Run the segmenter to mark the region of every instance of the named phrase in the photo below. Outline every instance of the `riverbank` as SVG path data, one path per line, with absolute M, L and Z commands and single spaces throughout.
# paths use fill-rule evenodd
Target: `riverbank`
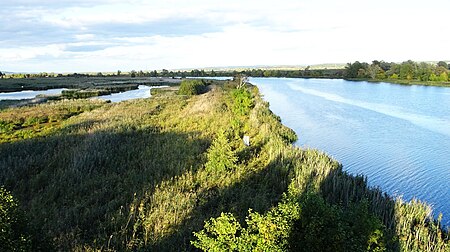
M 448 236 L 431 217 L 428 206 L 418 202 L 402 203 L 375 189 L 369 188 L 364 178 L 351 176 L 344 172 L 338 163 L 319 151 L 301 149 L 291 145 L 297 138 L 294 132 L 281 124 L 279 117 L 273 114 L 255 86 L 237 89 L 235 83 L 228 82 L 224 84 L 216 84 L 205 94 L 191 96 L 177 95 L 175 91 L 156 92 L 152 98 L 122 102 L 117 104 L 106 103 L 98 104 L 61 119 L 51 132 L 42 129 L 50 125 L 40 122 L 26 130 L 40 130 L 41 134 L 0 144 L 0 151 L 5 154 L 0 163 L 0 184 L 13 193 L 28 214 L 30 226 L 38 228 L 53 241 L 53 246 L 60 250 L 148 250 L 163 251 L 194 250 L 194 246 L 205 249 L 216 244 L 225 249 L 244 245 L 248 248 L 269 248 L 315 250 L 340 249 L 344 250 L 373 249 L 403 250 L 426 249 L 443 252 L 448 246 Z M 46 110 L 39 105 L 25 113 L 12 109 L 0 112 L 0 120 L 8 121 L 7 115 L 21 115 L 25 119 L 61 111 L 64 106 L 63 102 L 56 102 Z M 243 136 L 249 136 L 250 146 L 244 145 Z M 12 128 L 0 134 L 13 134 L 16 129 Z M 205 221 L 217 224 L 205 226 Z M 222 234 L 233 239 L 222 239 Z
M 344 80 L 353 81 L 366 81 L 372 83 L 387 83 L 403 85 L 414 85 L 429 86 L 446 87 L 450 87 L 450 82 L 429 81 L 410 80 L 406 80 L 386 79 L 376 79 L 360 78 L 356 78 L 348 79 L 344 78 Z

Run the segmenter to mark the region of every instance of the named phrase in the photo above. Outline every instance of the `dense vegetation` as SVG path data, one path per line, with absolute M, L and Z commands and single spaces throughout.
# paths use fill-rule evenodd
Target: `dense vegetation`
M 450 86 L 449 81 L 450 67 L 448 63 L 444 61 L 440 61 L 436 63 L 416 62 L 410 60 L 400 63 L 388 62 L 375 60 L 371 63 L 361 62 L 348 63 L 345 67 L 333 64 L 318 66 L 274 68 L 253 68 L 214 70 L 195 69 L 187 71 L 170 71 L 165 69 L 148 71 L 137 71 L 110 73 L 81 74 L 75 73 L 66 75 L 51 73 L 27 74 L 14 74 L 2 75 L 0 81 L 0 91 L 19 91 L 23 89 L 44 89 L 60 87 L 102 90 L 102 85 L 121 84 L 149 84 L 149 79 L 152 84 L 169 85 L 180 83 L 176 78 L 197 77 L 233 77 L 240 74 L 251 77 L 276 77 L 299 78 L 340 78 L 360 80 L 384 81 L 402 84 L 416 84 L 427 85 Z
M 0 187 L 0 251 L 26 251 L 31 250 L 32 246 L 30 235 L 27 229 L 27 223 L 24 215 L 22 211 L 20 210 L 16 201 L 9 192 L 2 187 Z
M 439 222 L 432 219 L 429 207 L 419 202 L 404 203 L 367 186 L 366 179 L 346 174 L 338 163 L 318 151 L 300 149 L 291 145 L 297 138 L 293 131 L 283 126 L 261 98 L 256 87 L 248 86 L 236 88 L 236 83 L 229 82 L 223 85 L 210 85 L 207 92 L 201 95 L 180 95 L 175 91 L 161 92 L 150 99 L 142 99 L 113 104 L 82 100 L 46 104 L 0 111 L 0 118 L 7 126 L 16 121 L 15 116 L 22 115 L 24 122 L 31 118 L 51 118 L 53 114 L 60 115 L 56 126 L 43 122 L 28 128 L 32 132 L 27 139 L 12 137 L 25 126 L 16 124 L 1 133 L 6 142 L 0 144 L 0 185 L 11 191 L 27 214 L 32 237 L 46 236 L 51 239 L 47 244 L 45 237 L 35 239 L 41 247 L 31 244 L 36 251 L 48 244 L 58 250 L 91 251 L 97 250 L 162 251 L 193 250 L 198 247 L 205 250 L 258 251 L 385 251 L 449 251 L 448 233 L 441 230 Z M 245 135 L 250 137 L 250 146 L 246 146 L 241 139 Z M 80 109 L 74 114 L 70 108 L 78 102 Z M 14 243 L 16 236 L 5 236 Z
M 431 64 L 423 62 L 418 63 L 410 60 L 399 64 L 395 63 L 390 63 L 382 61 L 374 61 L 370 64 L 363 62 L 363 63 L 356 61 L 357 62 L 347 64 L 344 76 L 345 78 L 356 79 L 354 78 L 378 80 L 401 81 L 407 81 L 403 83 L 408 83 L 412 81 L 418 81 L 424 83 L 430 82 L 430 84 L 437 83 L 445 84 L 449 85 L 449 67 L 447 63 L 443 61 L 441 61 L 436 64 Z
M 206 85 L 204 80 L 200 80 L 193 79 L 189 80 L 185 80 L 181 81 L 179 91 L 178 93 L 181 95 L 196 95 L 204 93 L 207 89 Z
M 84 90 L 99 91 L 109 93 L 113 93 L 136 89 L 138 88 L 138 85 L 178 85 L 181 80 L 162 78 L 150 78 L 138 77 L 132 78 L 128 76 L 101 76 L 79 75 L 73 76 L 50 77 L 42 78 L 6 78 L 0 79 L 0 92 L 9 92 L 27 90 L 44 90 L 56 88 L 78 89 L 77 93 Z M 70 96 L 71 93 L 66 93 Z

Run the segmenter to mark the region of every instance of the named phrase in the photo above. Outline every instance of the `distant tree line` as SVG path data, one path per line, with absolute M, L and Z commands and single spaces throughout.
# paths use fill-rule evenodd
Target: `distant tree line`
M 278 69 L 260 69 L 232 70 L 210 70 L 198 69 L 182 71 L 170 71 L 166 69 L 149 71 L 135 70 L 125 73 L 119 70 L 112 73 L 73 73 L 69 74 L 41 73 L 21 73 L 5 74 L 0 72 L 0 78 L 37 78 L 60 77 L 133 77 L 156 77 L 175 78 L 198 77 L 215 77 L 219 76 L 228 77 L 232 77 L 241 74 L 250 77 L 277 77 L 300 78 L 334 78 L 357 79 L 390 80 L 406 80 L 447 82 L 449 79 L 449 64 L 441 60 L 436 64 L 421 62 L 416 62 L 409 60 L 401 63 L 397 63 L 374 60 L 371 64 L 364 62 L 355 61 L 354 63 L 348 63 L 345 69 L 313 69 L 309 66 L 303 69 L 292 69 L 288 70 Z
M 251 69 L 238 71 L 236 70 L 200 70 L 196 69 L 188 71 L 170 71 L 166 69 L 159 70 L 145 71 L 140 70 L 138 71 L 134 70 L 125 73 L 119 70 L 113 73 L 104 73 L 100 72 L 96 73 L 76 73 L 66 74 L 41 72 L 43 73 L 18 73 L 4 74 L 0 73 L 0 78 L 34 78 L 73 77 L 77 78 L 84 77 L 129 77 L 133 78 L 138 77 L 156 77 L 175 78 L 198 77 L 216 77 L 220 76 L 225 77 L 232 77 L 241 74 L 251 77 L 279 77 L 302 78 L 343 78 L 344 69 L 310 69 L 310 67 L 306 67 L 305 69 L 291 70 L 267 69 Z
M 390 63 L 383 61 L 374 60 L 371 64 L 357 61 L 353 63 L 348 63 L 345 69 L 344 78 L 351 79 L 366 79 L 383 80 L 387 79 L 396 80 L 402 80 L 433 81 L 447 82 L 449 79 L 449 66 L 445 61 L 440 61 L 436 64 L 432 64 L 424 62 L 420 62 L 420 63 L 409 60 L 401 63 Z

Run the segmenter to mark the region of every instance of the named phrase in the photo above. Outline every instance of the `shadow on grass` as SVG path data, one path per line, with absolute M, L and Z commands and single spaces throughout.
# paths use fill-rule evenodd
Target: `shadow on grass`
M 400 251 L 398 240 L 392 230 L 395 230 L 394 202 L 390 197 L 376 189 L 370 189 L 363 177 L 352 176 L 345 173 L 339 168 L 327 174 L 316 190 L 312 189 L 317 179 L 314 171 L 305 180 L 305 188 L 298 196 L 302 214 L 300 219 L 294 223 L 289 239 L 289 251 L 357 251 L 376 247 L 377 243 L 371 243 L 371 238 L 382 244 L 389 251 Z M 144 251 L 193 251 L 197 250 L 189 243 L 195 239 L 192 233 L 203 229 L 206 220 L 220 216 L 222 212 L 232 213 L 241 224 L 245 223 L 245 219 L 248 214 L 248 209 L 264 214 L 277 205 L 292 179 L 295 160 L 278 157 L 264 168 L 227 188 L 220 190 L 216 188 L 211 188 L 198 197 L 197 205 L 189 218 L 176 228 L 176 232 L 142 249 Z M 378 230 L 384 233 L 378 238 Z
M 205 221 L 213 217 L 219 216 L 221 212 L 231 212 L 239 220 L 243 222 L 250 208 L 256 212 L 265 213 L 279 202 L 283 193 L 286 192 L 292 167 L 291 161 L 278 158 L 259 171 L 254 172 L 229 187 L 222 189 L 212 187 L 198 196 L 196 206 L 188 219 L 187 219 L 176 228 L 177 232 L 165 237 L 154 244 L 151 244 L 141 250 L 146 251 L 185 251 L 196 250 L 190 245 L 190 241 L 194 239 L 193 232 L 202 229 Z
M 0 183 L 14 194 L 28 214 L 32 225 L 41 228 L 49 237 L 53 237 L 57 250 L 68 250 L 80 244 L 106 244 L 105 240 L 96 240 L 100 234 L 108 235 L 124 225 L 129 205 L 133 199 L 163 181 L 186 172 L 186 169 L 196 169 L 196 165 L 202 163 L 202 155 L 210 144 L 209 140 L 200 138 L 193 132 L 186 134 L 167 132 L 162 133 L 156 127 L 137 130 L 92 131 L 92 133 L 55 135 L 44 138 L 29 139 L 0 145 Z M 75 126 L 76 128 L 91 127 L 94 121 Z

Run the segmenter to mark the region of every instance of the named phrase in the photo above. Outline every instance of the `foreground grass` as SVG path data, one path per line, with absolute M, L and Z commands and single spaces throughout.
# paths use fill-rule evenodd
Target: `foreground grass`
M 27 139 L 12 137 L 19 128 L 4 132 L 2 137 L 7 143 L 0 144 L 0 184 L 11 191 L 28 213 L 30 226 L 41 228 L 41 232 L 51 238 L 54 249 L 78 251 L 92 250 L 171 251 L 193 250 L 197 248 L 217 250 L 301 250 L 308 251 L 389 250 L 448 251 L 448 236 L 432 218 L 428 207 L 420 202 L 403 203 L 367 186 L 364 178 L 351 176 L 343 172 L 339 164 L 324 154 L 314 150 L 303 150 L 290 145 L 297 139 L 293 131 L 283 126 L 260 97 L 255 87 L 236 91 L 232 84 L 217 86 L 209 86 L 209 92 L 195 96 L 177 95 L 173 92 L 163 92 L 151 98 L 112 104 L 103 103 L 61 119 L 56 129 L 45 131 L 46 125 Z M 33 118 L 40 111 L 47 117 L 65 106 L 63 102 L 27 108 L 12 109 L 2 113 L 5 122 L 14 121 L 15 116 L 21 114 L 26 118 Z M 245 135 L 250 137 L 250 146 L 245 146 L 241 139 Z

